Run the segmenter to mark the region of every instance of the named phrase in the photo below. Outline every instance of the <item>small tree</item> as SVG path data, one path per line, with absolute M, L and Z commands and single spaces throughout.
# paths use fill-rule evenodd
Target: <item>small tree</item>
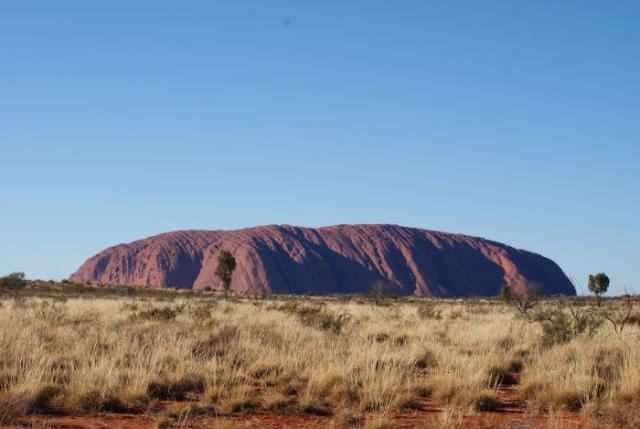
M 631 295 L 625 294 L 622 305 L 618 305 L 606 306 L 610 308 L 604 311 L 604 317 L 611 322 L 617 335 L 622 335 L 625 325 L 630 321 L 634 307 L 634 303 L 635 299 Z
M 589 275 L 588 284 L 588 288 L 590 292 L 596 296 L 598 305 L 599 307 L 601 303 L 601 295 L 606 292 L 610 284 L 610 280 L 605 273 L 599 273 L 595 275 Z
M 233 273 L 236 267 L 236 261 L 232 254 L 226 250 L 222 250 L 218 256 L 218 265 L 215 271 L 215 274 L 222 283 L 225 295 L 225 300 L 229 299 L 228 298 L 228 293 L 230 286 L 232 278 Z
M 528 319 L 530 310 L 531 311 L 537 306 L 542 290 L 541 286 L 535 283 L 531 283 L 526 286 L 525 294 L 512 294 L 511 303 L 517 310 L 520 314 L 523 319 Z
M 502 300 L 508 303 L 510 303 L 512 298 L 512 291 L 511 286 L 509 286 L 506 282 L 502 287 L 500 292 L 500 296 Z
M 394 285 L 388 282 L 378 281 L 371 284 L 370 291 L 371 296 L 376 304 L 379 305 L 384 299 L 384 298 L 393 296 L 395 293 L 395 289 Z

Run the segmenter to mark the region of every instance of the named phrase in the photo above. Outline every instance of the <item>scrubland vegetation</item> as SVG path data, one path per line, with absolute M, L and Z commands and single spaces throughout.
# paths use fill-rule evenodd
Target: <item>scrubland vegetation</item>
M 199 417 L 271 414 L 324 416 L 330 427 L 394 427 L 394 417 L 403 413 L 432 413 L 423 427 L 463 427 L 463 417 L 518 407 L 524 416 L 567 414 L 581 419 L 587 427 L 636 428 L 640 423 L 640 317 L 633 298 L 603 301 L 601 306 L 584 298 L 523 301 L 522 297 L 509 302 L 494 300 L 431 300 L 412 298 L 325 297 L 233 297 L 226 301 L 214 293 L 116 289 L 43 284 L 4 290 L 0 298 L 0 424 L 17 426 L 26 415 L 85 415 L 107 412 L 153 415 L 158 427 L 179 427 L 184 415 Z

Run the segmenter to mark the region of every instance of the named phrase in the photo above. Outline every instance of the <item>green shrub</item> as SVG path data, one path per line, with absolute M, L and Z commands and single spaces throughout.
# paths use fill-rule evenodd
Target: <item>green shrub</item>
M 177 315 L 183 311 L 184 306 L 170 307 L 172 306 L 165 306 L 163 307 L 149 307 L 139 311 L 132 316 L 133 318 L 146 320 L 165 321 L 173 320 Z
M 21 272 L 16 272 L 0 278 L 0 288 L 13 289 L 20 289 L 25 287 L 27 283 L 25 279 L 25 274 Z
M 542 310 L 534 316 L 535 320 L 541 323 L 543 334 L 542 341 L 543 345 L 548 346 L 567 343 L 574 337 L 574 330 L 570 319 L 565 312 L 559 309 Z
M 296 314 L 299 321 L 304 325 L 314 327 L 322 331 L 330 332 L 336 334 L 340 334 L 343 328 L 349 319 L 348 315 L 342 314 L 334 314 L 322 308 L 318 307 L 305 306 L 297 309 Z

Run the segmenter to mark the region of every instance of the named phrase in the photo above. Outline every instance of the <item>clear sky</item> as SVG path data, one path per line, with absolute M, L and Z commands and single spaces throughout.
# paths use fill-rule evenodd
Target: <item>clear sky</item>
M 314 1 L 107 1 L 0 1 L 0 274 L 24 270 L 29 278 L 64 278 L 95 252 L 112 245 L 175 229 L 224 229 L 275 223 L 316 226 L 344 223 L 391 223 L 483 236 L 550 256 L 585 289 L 588 272 L 604 271 L 611 276 L 613 293 L 640 287 L 640 1 Z

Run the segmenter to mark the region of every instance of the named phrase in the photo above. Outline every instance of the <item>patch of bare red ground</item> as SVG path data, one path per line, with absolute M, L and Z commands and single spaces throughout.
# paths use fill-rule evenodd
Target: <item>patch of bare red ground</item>
M 561 429 L 586 429 L 586 423 L 577 413 L 556 413 L 551 420 L 545 413 L 535 414 L 528 413 L 525 404 L 518 395 L 517 385 L 520 375 L 512 372 L 513 384 L 498 386 L 495 393 L 499 407 L 495 410 L 472 413 L 462 416 L 462 427 L 472 429 L 545 429 L 550 427 Z M 332 427 L 330 417 L 302 415 L 290 415 L 261 413 L 232 415 L 223 417 L 195 416 L 189 418 L 189 408 L 198 405 L 197 399 L 189 401 L 158 401 L 153 408 L 157 410 L 184 410 L 183 418 L 173 419 L 173 427 L 180 428 L 210 429 L 217 424 L 228 423 L 238 428 L 291 429 L 324 429 Z M 49 429 L 100 429 L 111 428 L 134 429 L 152 429 L 161 417 L 144 414 L 118 414 L 106 413 L 92 416 L 54 416 L 47 417 L 43 416 L 26 418 L 19 422 L 26 426 L 43 427 Z M 441 420 L 443 408 L 428 400 L 424 400 L 421 410 L 408 412 L 390 412 L 385 419 L 392 421 L 396 429 L 426 429 L 435 427 L 443 428 L 448 426 Z M 456 421 L 454 417 L 451 425 L 456 428 Z
M 315 429 L 331 428 L 331 418 L 318 416 L 265 414 L 258 413 L 249 415 L 234 415 L 222 417 L 200 417 L 177 419 L 173 420 L 175 427 L 201 429 L 210 429 L 217 424 L 230 423 L 237 428 L 253 428 L 276 429 L 284 428 Z M 22 423 L 30 427 L 34 421 L 38 426 L 54 429 L 95 429 L 112 428 L 135 429 L 153 429 L 158 418 L 147 415 L 102 414 L 93 416 L 71 417 L 58 416 L 54 417 L 36 417 L 22 420 Z M 471 429 L 541 429 L 550 427 L 550 419 L 546 414 L 528 415 L 524 407 L 510 406 L 497 411 L 479 412 L 463 416 L 463 427 Z M 386 418 L 394 423 L 396 429 L 425 429 L 435 427 L 442 427 L 440 417 L 443 410 L 439 408 L 426 406 L 424 410 L 411 412 L 389 413 Z M 569 429 L 586 429 L 585 423 L 579 415 L 572 413 L 554 415 L 554 428 Z M 180 408 L 182 404 L 173 404 L 175 409 Z
M 268 414 L 258 414 L 254 415 L 240 415 L 221 418 L 198 418 L 175 421 L 175 427 L 201 429 L 209 429 L 220 423 L 229 423 L 239 428 L 290 429 L 294 428 L 305 429 L 323 429 L 331 427 L 331 418 L 311 416 L 287 416 Z M 145 415 L 128 415 L 107 414 L 103 415 L 78 417 L 56 417 L 25 419 L 22 423 L 27 426 L 37 423 L 35 427 L 42 427 L 54 429 L 97 429 L 112 428 L 135 429 L 147 429 L 154 428 L 155 421 L 153 417 Z M 463 427 L 471 429 L 492 429 L 496 428 L 515 429 L 541 429 L 549 427 L 549 419 L 546 415 L 526 416 L 521 412 L 510 412 L 485 412 L 464 416 L 463 421 Z M 400 413 L 388 415 L 387 419 L 393 422 L 396 429 L 425 429 L 439 425 L 439 411 L 421 411 L 410 413 Z M 587 427 L 578 415 L 567 414 L 555 417 L 554 427 L 565 429 L 582 429 Z

